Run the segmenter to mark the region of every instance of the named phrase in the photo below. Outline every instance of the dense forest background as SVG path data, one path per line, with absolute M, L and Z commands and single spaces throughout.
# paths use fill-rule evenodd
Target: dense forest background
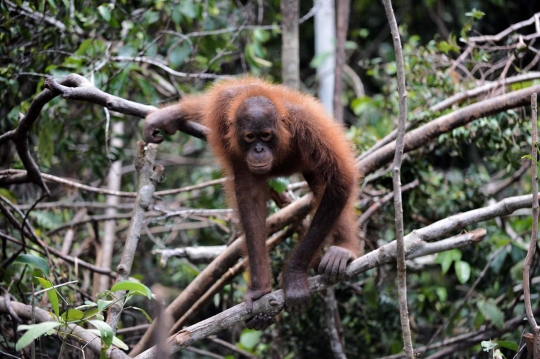
M 129 282 L 113 287 L 127 238 L 134 232 L 132 220 L 140 178 L 134 163 L 141 154 L 136 141 L 141 140 L 145 106 L 161 106 L 205 89 L 220 78 L 248 73 L 282 83 L 282 13 L 279 1 L 245 0 L 114 1 L 52 0 L 33 2 L 0 0 L 0 241 L 0 300 L 0 357 L 99 357 L 101 346 L 84 345 L 73 333 L 83 327 L 92 329 L 81 337 L 99 336 L 106 350 L 113 344 L 130 351 L 149 333 L 149 320 L 164 311 L 180 328 L 198 323 L 242 302 L 248 279 L 237 254 L 219 258 L 242 232 L 221 190 L 222 174 L 204 140 L 184 133 L 169 136 L 158 148 L 155 163 L 165 167 L 141 228 Z M 530 195 L 532 188 L 529 156 L 532 147 L 530 91 L 540 85 L 540 2 L 528 0 L 393 1 L 403 47 L 407 92 L 407 131 L 418 131 L 421 145 L 407 150 L 401 170 L 405 234 L 421 232 L 426 241 L 473 233 L 473 240 L 407 261 L 408 298 L 413 344 L 423 358 L 526 358 L 524 332 L 529 331 L 523 298 L 523 268 L 533 225 Z M 275 325 L 262 332 L 250 331 L 240 322 L 171 356 L 181 358 L 331 358 L 402 358 L 403 345 L 399 313 L 395 263 L 383 263 L 312 297 L 312 307 L 298 315 L 280 314 Z M 385 12 L 380 1 L 351 1 L 344 56 L 342 99 L 343 119 L 365 177 L 357 204 L 359 236 L 368 254 L 395 240 L 391 163 L 377 157 L 397 123 L 398 105 L 395 53 Z M 318 96 L 323 82 L 317 69 L 334 54 L 316 52 L 314 19 L 321 4 L 302 0 L 299 5 L 299 90 Z M 299 235 L 301 220 L 282 225 L 273 236 L 276 242 L 271 252 L 274 288 L 279 288 L 279 274 Z M 274 180 L 271 184 L 277 196 L 269 204 L 269 214 L 277 216 L 308 192 L 300 177 Z M 120 301 L 117 290 L 128 290 L 113 342 L 109 309 Z M 531 264 L 531 308 L 538 308 L 540 283 L 537 255 Z M 17 344 L 30 324 L 53 320 L 33 333 L 38 340 L 21 348 Z M 101 96 L 77 98 L 68 88 L 84 87 L 102 90 Z M 447 218 L 462 215 L 450 231 L 429 232 Z M 208 278 L 209 267 L 213 272 L 204 290 L 190 287 L 195 278 Z M 110 105 L 103 93 L 134 102 Z M 431 135 L 421 131 L 442 118 L 443 124 Z M 101 355 L 126 357 L 118 348 Z M 70 73 L 84 77 L 62 83 Z M 165 339 L 167 330 L 153 337 Z

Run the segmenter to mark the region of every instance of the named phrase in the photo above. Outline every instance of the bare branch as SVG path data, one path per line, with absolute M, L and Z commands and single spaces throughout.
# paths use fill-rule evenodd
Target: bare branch
M 497 81 L 489 82 L 483 85 L 475 87 L 469 90 L 462 91 L 430 107 L 430 111 L 437 112 L 450 108 L 453 104 L 475 97 L 492 90 L 498 87 L 502 87 L 507 85 L 534 80 L 540 78 L 540 72 L 529 72 L 527 73 L 501 79 Z
M 142 141 L 137 142 L 138 152 L 136 167 L 139 167 L 139 176 L 138 193 L 133 211 L 128 234 L 126 239 L 121 261 L 117 268 L 118 272 L 116 282 L 129 279 L 142 226 L 143 226 L 145 213 L 149 208 L 157 182 L 161 179 L 164 168 L 159 165 L 154 169 L 154 163 L 157 151 L 158 144 L 146 144 Z M 107 321 L 115 333 L 118 325 L 123 305 L 123 301 L 116 301 L 110 308 Z M 119 298 L 123 297 L 127 291 L 118 291 L 115 295 Z
M 530 269 L 536 250 L 538 239 L 538 218 L 539 214 L 538 193 L 538 172 L 537 168 L 538 148 L 538 134 L 537 123 L 538 119 L 537 104 L 537 93 L 531 94 L 531 109 L 532 135 L 531 162 L 533 198 L 532 203 L 532 231 L 528 251 L 524 262 L 523 273 L 523 288 L 524 294 L 525 310 L 528 322 L 532 330 L 534 339 L 533 354 L 534 359 L 540 358 L 540 329 L 534 317 L 531 301 L 530 278 L 531 274 Z
M 217 256 L 226 250 L 227 246 L 223 245 L 218 246 L 208 246 L 186 247 L 171 249 L 157 249 L 152 251 L 153 254 L 160 254 L 161 258 L 160 262 L 162 266 L 165 266 L 169 258 L 172 257 L 186 258 L 188 260 L 193 263 L 208 263 L 215 259 Z
M 40 176 L 49 181 L 60 183 L 69 187 L 84 191 L 121 197 L 134 198 L 138 195 L 134 192 L 112 191 L 105 189 L 89 186 L 59 177 L 43 173 L 40 173 Z M 154 194 L 155 197 L 177 194 L 220 184 L 225 182 L 227 178 L 219 178 L 221 179 L 212 180 L 198 184 L 175 189 L 160 191 L 156 191 Z M 5 170 L 0 170 L 0 185 L 7 184 L 2 181 L 10 175 L 26 175 L 27 171 L 15 169 L 7 169 Z M 45 208 L 50 205 L 45 204 L 41 206 L 38 204 L 37 208 Z
M 489 42 L 494 42 L 499 41 L 510 34 L 522 28 L 533 24 L 537 21 L 540 16 L 540 13 L 535 13 L 530 19 L 519 22 L 512 25 L 506 29 L 495 35 L 482 35 L 468 38 L 468 43 Z M 539 29 L 535 31 L 540 31 Z
M 393 174 L 394 202 L 397 254 L 398 292 L 401 324 L 404 346 L 404 350 L 408 359 L 413 359 L 413 348 L 409 322 L 407 298 L 406 271 L 404 241 L 404 231 L 402 197 L 401 180 L 400 170 L 401 170 L 407 114 L 406 91 L 406 87 L 402 49 L 398 27 L 392 6 L 391 0 L 383 0 L 385 10 L 393 39 L 396 59 L 397 71 L 397 77 L 399 100 L 399 115 L 397 135 L 393 166 L 392 164 Z
M 191 78 L 210 79 L 221 79 L 233 77 L 226 75 L 219 75 L 207 73 L 188 73 L 176 71 L 169 67 L 165 64 L 158 61 L 157 60 L 142 56 L 137 57 L 121 56 L 115 56 L 110 58 L 111 60 L 121 62 L 133 62 L 146 63 L 160 68 L 170 74 L 177 77 Z
M 327 328 L 329 332 L 330 340 L 330 344 L 332 351 L 334 359 L 345 359 L 347 358 L 344 352 L 344 346 L 338 330 L 338 324 L 336 321 L 336 316 L 340 316 L 339 315 L 334 289 L 335 288 L 331 287 L 325 290 L 324 299 L 325 307 L 324 314 Z

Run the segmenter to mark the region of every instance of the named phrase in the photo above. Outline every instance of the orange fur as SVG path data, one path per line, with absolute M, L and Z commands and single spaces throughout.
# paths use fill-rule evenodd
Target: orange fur
M 245 298 L 249 308 L 251 302 L 270 291 L 269 261 L 264 242 L 266 237 L 264 221 L 268 196 L 265 180 L 271 177 L 288 175 L 298 172 L 302 173 L 314 193 L 317 210 L 305 237 L 295 248 L 287 265 L 283 280 L 287 307 L 296 310 L 305 306 L 309 291 L 307 283 L 307 269 L 311 261 L 321 249 L 325 237 L 333 238 L 336 248 L 330 248 L 321 263 L 319 271 L 331 277 L 335 275 L 336 263 L 340 263 L 339 274 L 343 275 L 343 263 L 360 254 L 360 242 L 356 236 L 354 204 L 357 194 L 358 180 L 352 147 L 346 138 L 342 127 L 326 111 L 320 102 L 312 96 L 253 77 L 244 77 L 217 82 L 203 95 L 187 96 L 176 105 L 157 111 L 170 112 L 176 111 L 174 117 L 198 121 L 210 129 L 206 138 L 229 179 L 225 187 L 231 205 L 238 210 L 246 235 L 247 248 L 250 256 L 251 286 Z M 241 135 L 247 130 L 241 127 L 258 128 L 258 137 L 267 126 L 273 131 L 272 144 L 263 144 L 260 149 L 246 148 L 250 142 Z M 250 167 L 248 156 L 258 156 L 252 151 L 258 151 L 272 162 L 260 162 L 269 169 L 259 173 L 260 166 L 255 161 L 255 167 Z M 245 111 L 246 105 L 255 112 Z M 159 118 L 159 114 L 153 114 L 154 118 Z

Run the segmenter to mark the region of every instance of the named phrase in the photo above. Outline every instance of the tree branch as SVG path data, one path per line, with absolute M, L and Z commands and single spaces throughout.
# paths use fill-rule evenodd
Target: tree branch
M 523 106 L 527 104 L 532 93 L 535 92 L 540 92 L 540 85 L 537 85 L 485 100 L 465 107 L 440 117 L 406 134 L 404 140 L 404 152 L 408 152 L 417 149 L 441 135 L 480 118 L 514 108 Z M 370 173 L 392 160 L 395 151 L 396 143 L 392 142 L 377 150 L 357 161 L 357 166 L 361 174 L 365 175 Z
M 411 336 L 408 312 L 406 277 L 405 251 L 404 246 L 404 231 L 401 180 L 400 171 L 402 163 L 407 112 L 406 93 L 406 88 L 403 57 L 399 32 L 392 5 L 391 0 L 383 0 L 385 10 L 393 39 L 396 59 L 397 71 L 397 77 L 399 100 L 399 115 L 397 135 L 393 165 L 393 177 L 395 222 L 397 253 L 398 294 L 399 300 L 400 317 L 404 344 L 404 350 L 408 359 L 413 359 L 413 348 Z
M 524 262 L 523 273 L 523 285 L 525 310 L 528 322 L 532 330 L 534 339 L 533 342 L 533 350 L 532 354 L 534 359 L 540 359 L 540 329 L 534 317 L 531 301 L 530 278 L 531 274 L 530 269 L 536 250 L 538 239 L 538 218 L 539 214 L 538 193 L 538 173 L 537 169 L 538 147 L 538 134 L 537 123 L 538 119 L 537 106 L 537 93 L 531 94 L 531 104 L 532 112 L 531 117 L 532 127 L 531 170 L 533 195 L 532 206 L 532 231 L 528 251 Z
M 185 328 L 169 338 L 167 342 L 169 353 L 175 353 L 198 341 L 262 312 L 272 315 L 277 315 L 284 308 L 284 296 L 281 289 L 268 294 L 253 303 L 253 312 L 248 313 L 244 303 L 239 304 L 221 313 L 189 327 Z M 469 233 L 446 239 L 437 243 L 427 243 L 418 237 L 411 237 L 406 243 L 406 250 L 407 260 L 430 254 L 450 249 L 457 248 L 480 241 L 486 234 L 485 229 L 478 229 Z M 352 277 L 382 264 L 389 263 L 395 260 L 396 250 L 395 241 L 381 247 L 377 250 L 357 259 L 350 264 L 347 270 L 348 277 Z M 318 275 L 309 279 L 310 292 L 317 292 L 329 288 L 329 284 L 325 282 L 322 276 Z M 154 347 L 134 357 L 138 359 L 147 359 L 154 358 L 155 347 Z M 369 255 L 377 251 L 379 255 L 371 256 Z
M 222 253 L 199 274 L 167 308 L 165 312 L 169 314 L 174 318 L 180 318 L 197 302 L 199 298 L 207 292 L 230 268 L 234 266 L 241 254 L 242 249 L 244 245 L 244 236 L 237 239 Z M 314 201 L 312 195 L 307 195 L 285 207 L 276 213 L 270 216 L 266 221 L 267 233 L 270 235 L 278 231 L 287 226 L 298 222 L 307 215 L 314 205 Z M 136 356 L 149 347 L 149 341 L 155 326 L 153 324 L 130 353 L 130 356 Z
M 157 152 L 158 144 L 146 144 L 142 141 L 137 142 L 138 152 L 136 167 L 138 167 L 139 175 L 138 194 L 135 203 L 127 237 L 125 243 L 121 261 L 117 268 L 118 272 L 116 282 L 118 282 L 129 279 L 130 274 L 143 224 L 145 213 L 149 208 L 157 182 L 161 179 L 164 170 L 163 166 L 157 165 L 154 171 L 154 163 Z M 115 333 L 117 328 L 123 306 L 123 301 L 116 301 L 110 308 L 107 321 Z M 119 291 L 115 294 L 119 299 L 125 295 L 126 291 Z

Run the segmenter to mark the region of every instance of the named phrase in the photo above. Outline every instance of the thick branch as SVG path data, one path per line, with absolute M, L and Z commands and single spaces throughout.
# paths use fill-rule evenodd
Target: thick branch
M 257 314 L 262 312 L 272 315 L 276 315 L 284 308 L 284 296 L 281 289 L 266 295 L 253 303 L 253 313 L 248 313 L 244 303 L 239 304 L 217 315 L 182 330 L 168 339 L 168 344 L 170 354 L 179 351 L 196 342 Z M 480 241 L 487 232 L 483 229 L 479 229 L 469 233 L 446 239 L 437 243 L 427 243 L 418 237 L 411 237 L 406 243 L 406 258 L 410 259 L 450 249 L 457 248 Z M 359 258 L 352 262 L 346 271 L 349 277 L 357 275 L 379 265 L 395 261 L 395 241 L 379 248 L 376 252 L 385 254 L 369 258 L 365 256 Z M 318 292 L 331 286 L 320 276 L 309 278 L 310 292 Z M 138 359 L 147 359 L 154 358 L 155 347 L 135 357 Z
M 459 248 L 482 239 L 487 232 L 483 229 L 478 229 L 468 233 L 433 243 L 427 243 L 427 241 L 442 237 L 451 232 L 461 230 L 467 226 L 498 217 L 508 215 L 518 209 L 530 207 L 532 203 L 532 195 L 526 195 L 507 198 L 490 206 L 452 216 L 410 233 L 404 239 L 406 258 L 411 259 L 452 249 Z M 245 319 L 261 312 L 273 315 L 278 314 L 283 307 L 284 298 L 281 290 L 269 294 L 254 303 L 254 312 L 250 314 L 246 312 L 244 303 L 238 305 L 211 318 L 182 330 L 176 335 L 170 338 L 171 352 L 175 352 L 207 336 L 215 333 Z M 396 242 L 394 241 L 353 261 L 347 268 L 347 275 L 351 277 L 383 264 L 395 261 L 396 251 Z M 328 287 L 320 275 L 309 279 L 311 292 L 322 290 Z M 139 358 L 151 358 L 152 349 L 136 357 Z
M 527 104 L 532 93 L 535 92 L 540 92 L 540 85 L 536 85 L 531 87 L 485 100 L 465 107 L 440 117 L 406 134 L 404 141 L 404 152 L 408 152 L 417 149 L 441 135 L 473 121 L 474 120 L 510 109 L 519 107 Z M 361 174 L 365 175 L 370 173 L 392 160 L 395 151 L 396 143 L 392 142 L 356 162 Z

